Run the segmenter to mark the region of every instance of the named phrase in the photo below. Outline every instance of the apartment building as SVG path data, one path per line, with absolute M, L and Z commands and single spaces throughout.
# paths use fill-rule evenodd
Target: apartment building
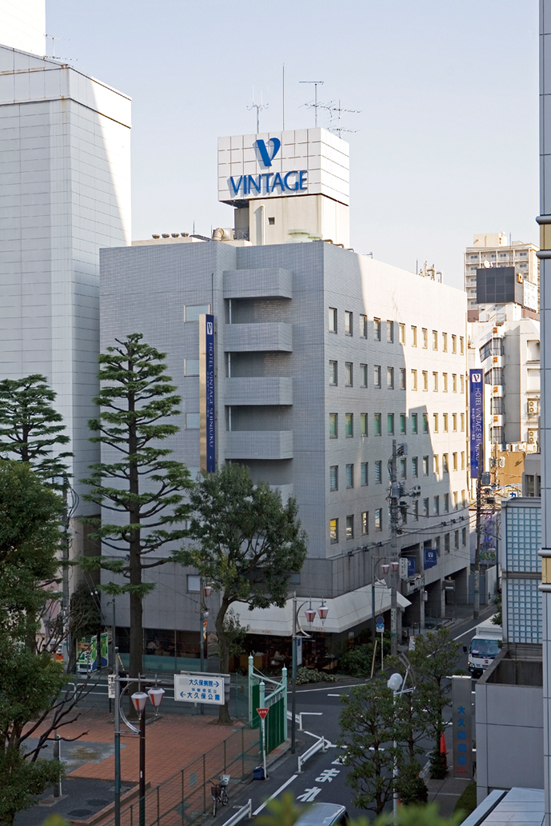
M 468 300 L 468 310 L 475 310 L 480 304 L 495 303 L 494 301 L 486 301 L 485 296 L 477 296 L 477 270 L 495 268 L 502 272 L 507 268 L 513 268 L 515 277 L 522 290 L 523 296 L 521 303 L 530 310 L 539 312 L 539 261 L 536 254 L 538 250 L 537 245 L 520 241 L 511 241 L 504 232 L 485 234 L 475 234 L 472 246 L 466 248 L 464 260 L 464 282 Z

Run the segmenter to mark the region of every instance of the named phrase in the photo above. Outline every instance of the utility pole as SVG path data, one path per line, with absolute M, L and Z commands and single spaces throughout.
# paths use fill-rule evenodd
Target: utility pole
M 397 444 L 395 439 L 392 443 L 392 455 L 389 463 L 390 483 L 390 530 L 391 534 L 390 545 L 390 553 L 391 569 L 390 573 L 391 585 L 391 652 L 392 656 L 396 656 L 398 652 L 397 648 L 398 642 L 398 620 L 397 587 L 399 571 L 395 570 L 398 564 L 399 569 L 397 546 L 398 514 L 398 487 L 396 478 L 397 456 Z
M 483 442 L 478 443 L 478 467 L 476 497 L 476 541 L 474 571 L 473 619 L 478 619 L 480 610 L 480 558 L 481 536 L 481 494 L 483 466 Z

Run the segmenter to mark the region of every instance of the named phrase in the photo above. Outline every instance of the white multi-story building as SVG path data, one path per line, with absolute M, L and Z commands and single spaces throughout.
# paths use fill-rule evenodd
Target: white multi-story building
M 467 293 L 469 310 L 477 308 L 481 302 L 477 302 L 477 270 L 481 268 L 491 268 L 513 267 L 516 277 L 523 286 L 523 296 L 522 305 L 534 311 L 539 311 L 539 261 L 536 254 L 538 250 L 537 245 L 520 241 L 510 241 L 505 233 L 475 234 L 472 245 L 465 250 L 464 279 L 465 289 Z
M 0 43 L 25 52 L 29 52 L 43 57 L 46 53 L 46 19 L 45 0 L 0 0 Z

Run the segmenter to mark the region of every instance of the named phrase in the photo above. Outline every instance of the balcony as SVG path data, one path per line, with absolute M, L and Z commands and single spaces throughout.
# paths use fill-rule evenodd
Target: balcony
M 224 330 L 224 351 L 229 352 L 252 352 L 269 351 L 292 352 L 292 325 L 284 322 L 269 322 L 263 323 L 226 324 Z
M 255 298 L 292 298 L 292 272 L 279 268 L 258 268 L 260 269 L 227 271 L 223 275 L 224 299 Z
M 241 377 L 239 378 L 226 378 L 224 384 L 224 403 L 229 406 L 243 406 L 260 405 L 264 406 L 287 405 L 293 405 L 293 386 L 291 378 L 281 377 Z
M 293 431 L 232 431 L 225 434 L 226 444 L 225 459 L 249 459 L 276 460 L 293 458 Z

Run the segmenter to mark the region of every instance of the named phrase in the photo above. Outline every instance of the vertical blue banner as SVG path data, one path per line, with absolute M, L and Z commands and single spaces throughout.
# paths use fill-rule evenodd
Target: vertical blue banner
M 471 479 L 476 479 L 478 476 L 478 445 L 483 442 L 483 391 L 484 375 L 482 369 L 477 370 L 470 370 L 469 379 L 469 394 L 470 398 L 469 402 L 470 434 L 470 469 Z
M 205 316 L 206 322 L 206 473 L 214 473 L 216 469 L 215 442 L 215 364 L 214 333 L 214 316 L 208 314 Z

